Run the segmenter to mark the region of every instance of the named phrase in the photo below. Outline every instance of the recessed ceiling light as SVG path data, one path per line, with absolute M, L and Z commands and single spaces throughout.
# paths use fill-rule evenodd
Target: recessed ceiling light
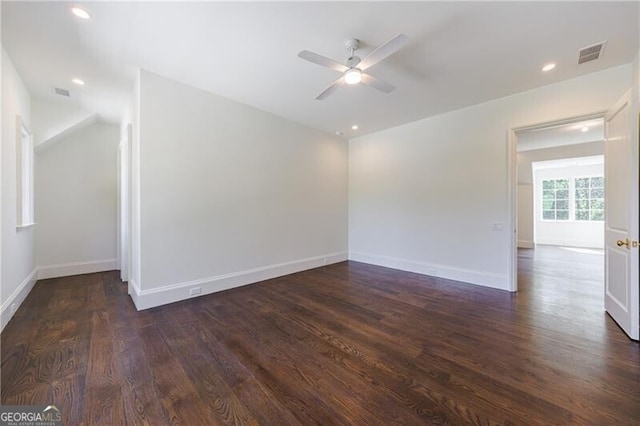
M 556 64 L 554 63 L 549 63 L 545 65 L 544 65 L 542 69 L 542 71 L 547 72 L 553 70 L 556 66 Z
M 73 80 L 72 78 L 72 82 L 78 85 L 84 85 L 85 83 L 84 81 L 78 78 L 74 78 Z
M 582 132 L 588 132 L 589 130 L 590 129 L 586 126 L 583 126 L 581 129 Z
M 82 19 L 90 19 L 91 17 L 91 15 L 85 10 L 79 7 L 75 6 L 71 8 L 72 13 L 78 17 Z
M 351 126 L 352 131 L 353 130 L 357 130 L 358 129 L 358 125 L 355 125 L 355 124 Z
M 335 131 L 336 135 L 340 136 L 344 136 L 344 133 L 341 131 L 336 131 L 336 133 Z

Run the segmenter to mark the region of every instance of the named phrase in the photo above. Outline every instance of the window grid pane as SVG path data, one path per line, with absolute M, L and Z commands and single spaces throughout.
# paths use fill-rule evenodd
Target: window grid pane
M 562 221 L 570 219 L 569 210 L 569 179 L 552 179 L 550 180 L 542 180 L 542 186 L 543 190 L 542 197 L 542 220 L 558 220 Z
M 585 221 L 604 221 L 604 177 L 600 176 L 599 177 L 575 178 L 575 219 Z

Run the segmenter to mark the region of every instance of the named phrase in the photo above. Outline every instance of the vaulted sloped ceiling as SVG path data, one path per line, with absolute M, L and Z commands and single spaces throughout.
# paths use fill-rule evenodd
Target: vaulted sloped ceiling
M 131 93 L 135 67 L 140 67 L 328 132 L 343 131 L 348 138 L 630 62 L 638 51 L 638 2 L 308 2 L 256 3 L 158 2 L 79 2 L 93 17 L 85 22 L 71 15 L 69 2 L 2 2 L 2 42 L 34 98 L 53 99 L 52 87 L 69 88 L 72 97 L 63 101 L 100 115 L 103 120 L 117 122 Z M 345 40 L 353 37 L 361 40 L 360 57 L 400 32 L 410 37 L 404 49 L 368 71 L 398 87 L 389 95 L 361 85 L 346 87 L 322 102 L 313 99 L 340 74 L 299 59 L 297 53 L 305 48 L 337 60 L 346 60 Z M 601 59 L 578 65 L 578 49 L 604 40 L 608 41 Z M 548 73 L 540 72 L 543 64 L 556 61 L 556 69 Z M 74 86 L 70 79 L 81 76 L 87 83 L 82 87 Z M 357 131 L 350 130 L 353 123 L 360 125 Z

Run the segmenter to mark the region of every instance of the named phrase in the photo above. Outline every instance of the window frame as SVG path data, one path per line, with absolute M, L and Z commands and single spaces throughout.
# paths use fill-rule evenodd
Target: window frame
M 34 190 L 34 168 L 35 158 L 33 139 L 33 134 L 20 115 L 16 119 L 16 210 L 16 225 L 17 229 L 30 227 L 35 225 Z
M 597 178 L 603 178 L 603 184 L 602 189 L 605 190 L 604 175 L 599 175 L 589 174 L 587 175 L 576 175 L 564 177 L 544 178 L 540 178 L 540 189 L 537 195 L 540 205 L 539 213 L 540 215 L 539 220 L 543 222 L 565 223 L 574 222 L 592 223 L 593 222 L 604 222 L 604 215 L 602 220 L 586 219 L 576 219 L 576 213 L 577 209 L 576 204 L 577 199 L 576 194 L 576 179 L 589 179 L 589 196 L 588 200 L 591 201 L 590 192 L 591 188 L 590 184 L 592 179 Z M 544 219 L 544 190 L 544 181 L 558 181 L 560 180 L 567 180 L 569 185 L 568 186 L 569 196 L 568 200 L 569 206 L 569 215 L 568 219 Z M 603 205 L 602 213 L 606 212 L 606 205 Z M 591 210 L 589 207 L 589 217 L 591 217 Z M 557 218 L 557 209 L 554 209 Z M 605 200 L 603 192 L 602 200 Z M 557 188 L 553 190 L 557 193 Z

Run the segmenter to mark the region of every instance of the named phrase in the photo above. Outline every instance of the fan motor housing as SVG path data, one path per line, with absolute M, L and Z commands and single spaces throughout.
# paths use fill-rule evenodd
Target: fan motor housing
M 359 48 L 359 40 L 357 39 L 353 38 L 348 40 L 347 40 L 345 44 L 346 49 L 351 53 Z

